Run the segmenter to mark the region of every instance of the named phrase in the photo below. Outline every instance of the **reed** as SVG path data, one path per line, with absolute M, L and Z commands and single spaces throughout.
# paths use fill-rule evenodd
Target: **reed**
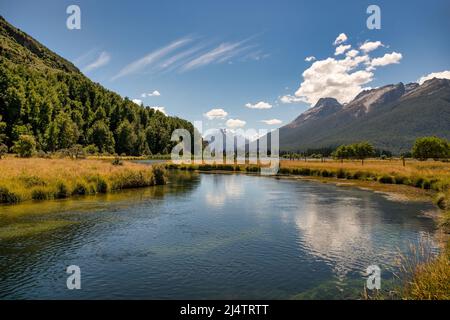
M 124 189 L 160 185 L 166 182 L 164 168 L 128 162 L 124 162 L 120 165 L 114 165 L 111 161 L 91 160 L 49 159 L 32 158 L 26 159 L 10 158 L 0 160 L 0 203 L 16 203 L 29 200 L 36 200 L 59 199 L 75 196 L 103 193 Z

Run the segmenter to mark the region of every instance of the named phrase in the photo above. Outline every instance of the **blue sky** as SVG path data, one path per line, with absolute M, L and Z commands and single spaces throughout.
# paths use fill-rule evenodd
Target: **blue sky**
M 229 127 L 236 128 L 245 124 L 244 128 L 273 128 L 288 123 L 309 107 L 322 94 L 334 96 L 343 103 L 361 88 L 382 86 L 390 83 L 411 82 L 431 73 L 450 70 L 450 2 L 445 0 L 413 1 L 269 1 L 243 0 L 214 1 L 210 0 L 158 1 L 41 1 L 1 0 L 0 13 L 10 22 L 31 35 L 57 53 L 75 63 L 88 77 L 123 96 L 142 100 L 145 105 L 164 107 L 166 112 L 192 121 L 203 120 L 206 127 Z M 66 8 L 73 3 L 81 8 L 81 30 L 69 30 L 66 26 Z M 372 3 L 381 8 L 381 30 L 369 30 L 366 26 L 367 8 Z M 340 43 L 333 43 L 342 32 L 348 38 Z M 209 113 L 210 120 L 204 115 L 213 109 L 224 109 Z M 335 55 L 340 44 L 344 53 Z M 368 41 L 367 51 L 360 49 Z M 309 75 L 306 79 L 302 75 L 306 69 Z M 316 60 L 304 61 L 313 55 Z M 276 119 L 268 124 L 261 121 Z

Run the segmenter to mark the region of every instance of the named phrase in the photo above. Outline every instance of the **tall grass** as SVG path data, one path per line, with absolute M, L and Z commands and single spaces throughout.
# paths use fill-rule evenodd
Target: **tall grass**
M 36 200 L 59 199 L 73 196 L 105 193 L 117 190 L 157 185 L 166 183 L 164 168 L 126 162 L 119 166 L 113 165 L 110 161 L 88 160 L 52 159 L 41 159 L 37 158 L 27 159 L 7 158 L 0 161 L 0 203 L 16 203 L 29 200 Z

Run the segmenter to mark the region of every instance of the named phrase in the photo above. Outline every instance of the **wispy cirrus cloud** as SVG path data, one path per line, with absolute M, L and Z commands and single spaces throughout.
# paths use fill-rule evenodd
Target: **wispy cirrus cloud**
M 179 39 L 173 42 L 168 45 L 158 49 L 151 52 L 145 56 L 127 65 L 118 72 L 111 80 L 115 80 L 128 75 L 136 73 L 141 71 L 148 66 L 160 61 L 162 59 L 177 49 L 178 49 L 193 40 L 189 37 Z
M 270 55 L 258 49 L 258 45 L 249 43 L 253 37 L 241 41 L 233 42 L 223 42 L 214 46 L 212 42 L 204 40 L 202 41 L 196 37 L 188 36 L 177 40 L 161 48 L 155 50 L 143 57 L 130 63 L 124 67 L 115 75 L 110 79 L 115 80 L 133 74 L 145 71 L 150 71 L 156 73 L 162 73 L 177 70 L 180 72 L 185 72 L 209 65 L 223 63 L 235 58 L 242 62 L 250 59 L 257 61 L 267 58 Z
M 110 54 L 108 52 L 104 51 L 99 54 L 100 55 L 96 58 L 97 59 L 86 66 L 81 70 L 86 73 L 87 73 L 93 70 L 101 67 L 106 65 L 110 62 L 111 58 Z
M 222 43 L 218 46 L 210 50 L 191 60 L 185 64 L 181 67 L 181 71 L 187 71 L 214 63 L 221 63 L 226 61 L 249 49 L 251 47 L 244 47 L 243 43 L 247 41 L 240 41 L 242 42 L 226 43 Z

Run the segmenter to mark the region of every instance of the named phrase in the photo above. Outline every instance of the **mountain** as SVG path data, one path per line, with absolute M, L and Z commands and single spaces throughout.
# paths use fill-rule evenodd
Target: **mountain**
M 366 140 L 372 142 L 376 148 L 390 151 L 396 154 L 410 150 L 416 138 L 434 135 L 445 138 L 450 140 L 450 80 L 444 79 L 431 79 L 420 85 L 416 83 L 405 84 L 400 83 L 363 91 L 354 98 L 350 103 L 343 105 L 339 104 L 335 99 L 329 98 L 320 99 L 315 106 L 303 113 L 293 121 L 280 129 L 280 149 L 284 151 L 304 151 L 308 149 L 333 148 L 339 145 Z
M 49 151 L 65 149 L 77 144 L 102 152 L 134 155 L 168 153 L 174 144 L 170 139 L 172 131 L 177 128 L 184 128 L 193 133 L 193 125 L 188 121 L 175 117 L 170 117 L 152 108 L 137 105 L 128 98 L 124 98 L 87 78 L 72 63 L 56 54 L 33 38 L 10 24 L 0 15 L 0 143 L 11 147 L 21 135 L 31 135 L 35 138 L 38 150 Z

